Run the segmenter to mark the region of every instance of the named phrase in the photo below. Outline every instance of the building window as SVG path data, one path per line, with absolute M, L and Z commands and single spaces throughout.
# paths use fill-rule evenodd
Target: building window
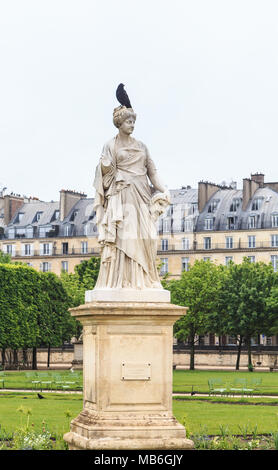
M 228 256 L 226 257 L 225 258 L 225 265 L 227 266 L 233 261 L 233 257 L 232 256 Z
M 278 214 L 273 214 L 271 217 L 272 223 L 272 227 L 278 227 Z
M 15 230 L 14 228 L 10 228 L 8 231 L 8 238 L 10 239 L 14 239 L 15 237 Z
M 161 250 L 163 251 L 167 251 L 168 249 L 168 239 L 162 239 L 161 242 Z
M 43 253 L 41 254 L 45 255 L 49 255 L 50 253 L 50 248 L 48 243 L 44 243 L 43 246 Z
M 168 220 L 166 219 L 164 220 L 163 221 L 163 230 L 164 234 L 165 232 L 169 232 L 170 228 L 170 224 Z
M 81 253 L 83 254 L 87 254 L 88 252 L 88 242 L 86 241 L 82 241 L 81 244 Z
M 24 247 L 24 255 L 26 256 L 31 255 L 31 245 L 29 244 L 25 244 Z
M 256 237 L 254 236 L 248 236 L 248 248 L 255 248 L 256 246 Z
M 68 261 L 62 261 L 61 263 L 62 271 L 67 272 L 68 272 Z
M 234 230 L 236 227 L 237 217 L 228 217 L 227 220 L 227 229 L 230 230 Z
M 233 247 L 233 237 L 226 237 L 226 249 L 232 249 Z
M 271 247 L 278 247 L 278 236 L 277 234 L 275 235 L 271 235 Z
M 164 274 L 168 273 L 168 258 L 161 258 L 161 262 L 162 264 L 160 274 L 162 275 L 166 275 Z
M 278 262 L 278 256 L 276 255 L 272 255 L 271 258 L 271 263 L 275 272 L 277 272 Z
M 183 238 L 182 241 L 182 250 L 189 250 L 189 245 L 190 247 L 189 243 L 189 239 L 187 238 Z
M 218 206 L 219 202 L 219 200 L 217 199 L 213 199 L 209 205 L 208 208 L 208 212 L 210 213 L 214 213 L 216 210 Z
M 256 216 L 249 216 L 248 223 L 248 228 L 251 229 L 256 228 Z
M 35 222 L 39 222 L 39 220 L 40 220 L 43 213 L 44 212 L 37 212 L 33 220 L 33 224 Z
M 255 256 L 248 256 L 248 258 L 250 262 L 251 263 L 255 263 Z
M 187 219 L 183 218 L 182 221 L 181 231 L 183 232 L 187 232 L 192 231 L 192 226 L 193 228 L 192 221 L 191 219 Z
M 189 269 L 189 258 L 187 257 L 182 257 L 182 271 L 188 271 Z
M 41 268 L 42 272 L 49 272 L 50 270 L 50 263 L 46 262 L 44 262 L 41 264 Z
M 6 252 L 11 255 L 13 255 L 14 250 L 13 245 L 6 245 Z
M 204 237 L 204 249 L 211 249 L 211 237 Z
M 213 228 L 213 219 L 211 218 L 206 218 L 205 220 L 205 224 L 204 229 L 207 230 L 212 230 Z
M 238 198 L 234 198 L 236 199 L 233 199 L 231 204 L 230 207 L 230 212 L 236 212 L 240 205 L 240 199 Z
M 255 198 L 252 203 L 252 207 L 251 210 L 259 210 L 261 207 L 263 200 L 262 198 Z

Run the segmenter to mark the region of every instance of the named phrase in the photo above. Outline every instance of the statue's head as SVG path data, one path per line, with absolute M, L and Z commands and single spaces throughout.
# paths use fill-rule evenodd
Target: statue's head
M 132 108 L 128 108 L 124 106 L 120 106 L 116 108 L 115 107 L 113 114 L 113 122 L 115 126 L 119 129 L 125 122 L 126 121 L 132 121 L 134 127 L 134 123 L 136 119 L 136 115 L 133 110 Z
M 121 105 L 114 109 L 113 118 L 113 122 L 115 126 L 119 129 L 121 128 L 125 133 L 129 134 L 133 132 L 136 115 L 133 110 L 128 96 L 124 88 L 124 84 L 120 83 L 116 91 L 116 96 Z

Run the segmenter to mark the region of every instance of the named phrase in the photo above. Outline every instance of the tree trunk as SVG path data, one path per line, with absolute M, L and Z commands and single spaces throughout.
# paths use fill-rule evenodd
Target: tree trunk
M 239 370 L 240 362 L 241 350 L 242 346 L 242 342 L 243 338 L 241 334 L 240 336 L 238 346 L 237 354 L 236 369 L 237 370 Z
M 2 368 L 5 369 L 5 357 L 6 349 L 4 348 L 3 347 L 1 351 L 2 357 Z
M 35 370 L 37 369 L 37 348 L 35 347 L 33 347 L 32 356 L 32 369 Z
M 13 367 L 17 369 L 18 367 L 18 352 L 15 348 L 13 351 Z
M 23 348 L 23 366 L 26 367 L 28 366 L 28 355 L 27 348 Z
M 247 337 L 247 341 L 248 355 L 248 370 L 251 372 L 253 372 L 252 358 L 251 355 L 251 337 L 249 337 L 251 336 Z
M 191 333 L 190 340 L 190 370 L 194 370 L 195 368 L 195 334 L 193 333 Z
M 47 364 L 47 368 L 51 367 L 50 366 L 50 358 L 51 350 L 51 346 L 52 345 L 48 344 L 48 349 Z

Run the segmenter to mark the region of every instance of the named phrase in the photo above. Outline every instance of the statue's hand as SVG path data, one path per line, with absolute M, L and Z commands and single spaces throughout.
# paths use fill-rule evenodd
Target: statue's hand
M 150 211 L 152 216 L 154 220 L 157 220 L 160 215 L 165 211 L 167 207 L 170 203 L 170 194 L 168 190 L 166 190 L 166 191 L 162 193 L 158 193 L 153 196 L 150 202 Z

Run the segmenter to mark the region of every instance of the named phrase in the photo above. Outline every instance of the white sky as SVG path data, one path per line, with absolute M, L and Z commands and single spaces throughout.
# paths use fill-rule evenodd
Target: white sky
M 90 198 L 94 196 L 92 182 L 103 144 L 118 132 L 112 122 L 113 109 L 119 104 L 114 96 L 117 85 L 122 81 L 138 116 L 134 135 L 148 146 L 162 179 L 170 189 L 185 185 L 197 186 L 199 179 L 218 183 L 236 181 L 242 187 L 242 178 L 249 177 L 252 172 L 264 172 L 268 181 L 278 181 L 278 2 L 274 0 L 56 0 L 0 0 L 0 182 L 13 192 L 46 200 L 58 200 L 60 189 L 72 189 L 85 192 Z

